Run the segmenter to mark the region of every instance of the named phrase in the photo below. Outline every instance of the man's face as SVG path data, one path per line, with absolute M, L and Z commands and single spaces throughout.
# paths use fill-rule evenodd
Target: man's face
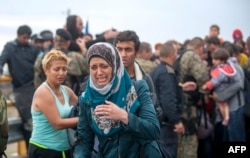
M 43 40 L 35 40 L 35 41 L 34 45 L 37 46 L 35 47 L 41 50 L 43 50 Z
M 70 44 L 70 41 L 68 41 L 64 39 L 59 36 L 56 36 L 54 39 L 54 47 L 58 49 L 62 49 L 67 50 Z
M 213 27 L 210 29 L 210 34 L 209 32 L 211 38 L 213 36 L 218 36 L 219 34 L 219 30 L 218 32 L 217 28 Z
M 45 40 L 43 43 L 43 49 L 46 50 L 48 49 L 51 44 L 52 46 L 52 41 L 50 40 Z
M 117 48 L 122 58 L 123 63 L 126 69 L 130 67 L 133 67 L 134 66 L 134 62 L 136 57 L 135 45 L 134 42 L 130 41 L 122 41 L 121 43 L 119 40 L 116 44 L 116 48 Z
M 22 45 L 27 45 L 29 41 L 30 37 L 30 35 L 26 33 L 27 34 L 18 35 L 17 40 L 18 38 L 18 42 Z

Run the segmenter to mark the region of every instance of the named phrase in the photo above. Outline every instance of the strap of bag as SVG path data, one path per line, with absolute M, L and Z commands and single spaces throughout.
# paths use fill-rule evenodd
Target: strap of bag
M 206 130 L 208 127 L 208 125 L 207 121 L 209 121 L 207 119 L 206 106 L 204 95 L 205 94 L 201 94 L 201 104 L 202 102 L 201 108 L 201 112 L 199 117 L 198 124 L 200 125 L 202 117 L 202 112 L 204 116 L 205 126 Z

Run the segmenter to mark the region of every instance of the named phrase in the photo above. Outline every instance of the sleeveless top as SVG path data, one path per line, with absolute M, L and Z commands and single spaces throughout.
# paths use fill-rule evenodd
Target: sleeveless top
M 43 113 L 39 111 L 40 112 L 33 110 L 35 109 L 31 108 L 31 112 L 33 121 L 33 128 L 32 135 L 30 139 L 30 143 L 42 148 L 47 149 L 52 149 L 58 151 L 64 151 L 69 149 L 70 147 L 67 131 L 67 129 L 60 130 L 56 130 L 49 122 Z M 69 117 L 70 112 L 71 108 L 69 104 L 69 97 L 67 92 L 64 86 L 61 85 L 60 88 L 64 98 L 64 105 L 62 105 L 52 89 L 49 86 L 45 81 L 43 85 L 47 87 L 50 91 L 53 96 L 54 96 L 57 108 L 61 117 L 61 118 L 65 118 Z

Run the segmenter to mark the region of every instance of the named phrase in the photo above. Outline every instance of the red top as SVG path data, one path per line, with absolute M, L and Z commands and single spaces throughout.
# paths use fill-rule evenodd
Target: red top
M 224 72 L 221 72 L 222 69 L 228 77 L 229 76 L 233 74 L 234 72 L 233 68 L 228 64 L 223 64 L 225 65 L 218 66 L 212 70 L 210 74 L 212 78 L 217 78 L 221 75 L 219 74 Z M 206 84 L 208 89 L 211 90 L 214 88 L 212 82 L 210 81 L 209 80 Z

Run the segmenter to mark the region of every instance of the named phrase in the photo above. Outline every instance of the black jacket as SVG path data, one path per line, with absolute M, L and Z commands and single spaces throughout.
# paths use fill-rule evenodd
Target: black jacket
M 12 83 L 14 87 L 14 89 L 20 87 L 25 84 L 31 81 L 33 81 L 34 77 L 34 64 L 37 56 L 39 52 L 34 46 L 30 44 L 26 45 L 21 45 L 17 40 L 10 42 L 9 42 L 5 45 L 2 53 L 0 57 L 0 72 L 2 75 L 3 71 L 3 67 L 6 62 L 8 65 L 9 72 L 12 78 Z
M 165 121 L 170 123 L 173 124 L 179 123 L 181 121 L 181 117 L 183 109 L 183 95 L 181 87 L 178 86 L 178 81 L 174 71 L 173 67 L 163 62 L 161 62 L 152 73 L 151 76 L 155 86 L 155 90 L 157 95 L 157 97 L 163 110 L 164 116 L 166 117 Z

